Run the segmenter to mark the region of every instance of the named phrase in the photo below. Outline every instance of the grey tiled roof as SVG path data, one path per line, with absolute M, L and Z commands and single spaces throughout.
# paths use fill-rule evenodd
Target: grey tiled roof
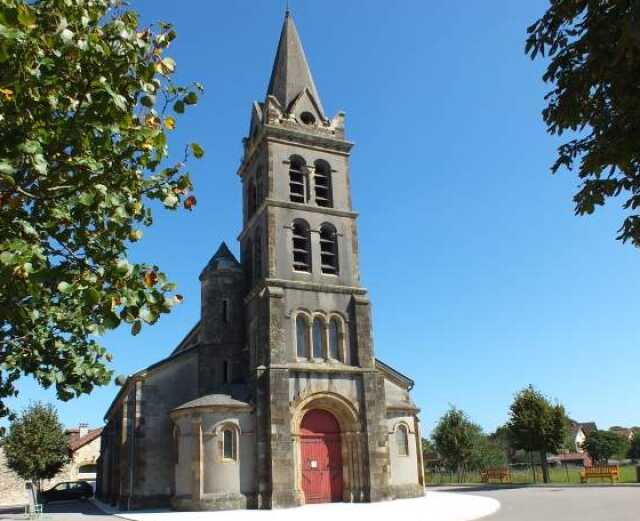
M 272 95 L 279 101 L 284 111 L 288 111 L 292 103 L 304 90 L 308 88 L 324 118 L 324 112 L 321 103 L 296 27 L 290 14 L 287 12 L 283 25 L 277 51 L 267 92 L 267 96 Z
M 173 409 L 174 411 L 194 408 L 217 407 L 249 408 L 253 407 L 249 403 L 232 398 L 230 395 L 220 394 L 209 394 L 185 403 Z

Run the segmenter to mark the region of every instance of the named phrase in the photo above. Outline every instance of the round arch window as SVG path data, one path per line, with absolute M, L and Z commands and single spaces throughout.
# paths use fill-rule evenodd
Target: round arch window
M 305 111 L 300 115 L 300 119 L 304 125 L 312 125 L 316 122 L 316 118 L 314 116 L 311 112 Z

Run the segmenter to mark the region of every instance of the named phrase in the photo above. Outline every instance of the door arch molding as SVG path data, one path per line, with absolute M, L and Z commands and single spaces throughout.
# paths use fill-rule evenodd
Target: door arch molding
M 331 414 L 338 423 L 340 431 L 343 493 L 342 500 L 346 502 L 362 502 L 368 500 L 369 492 L 369 481 L 367 472 L 368 460 L 365 441 L 359 412 L 353 404 L 342 396 L 335 393 L 325 392 L 319 392 L 305 396 L 292 404 L 293 411 L 291 428 L 293 445 L 294 464 L 296 470 L 295 491 L 303 504 L 304 499 L 302 475 L 301 430 L 302 421 L 306 413 L 311 410 L 322 410 Z

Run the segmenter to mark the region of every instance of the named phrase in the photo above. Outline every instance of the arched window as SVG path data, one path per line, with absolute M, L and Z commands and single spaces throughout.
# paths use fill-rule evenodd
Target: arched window
M 299 156 L 292 156 L 290 159 L 289 181 L 290 191 L 290 201 L 300 203 L 305 203 L 309 200 L 308 178 L 304 161 Z
M 255 213 L 258 205 L 256 181 L 254 177 L 253 179 L 249 180 L 249 183 L 247 195 L 248 214 L 247 216 L 249 220 Z
M 334 317 L 330 320 L 329 325 L 329 349 L 328 351 L 329 357 L 335 360 L 339 360 L 340 358 L 339 339 L 340 341 L 340 325 L 338 319 Z
M 314 181 L 315 197 L 315 201 L 318 206 L 327 207 L 333 207 L 331 173 L 330 165 L 325 161 L 319 160 L 314 163 L 315 169 Z
M 313 321 L 313 358 L 323 358 L 324 331 L 324 323 L 319 317 L 315 317 Z
M 303 315 L 299 314 L 296 319 L 296 351 L 297 357 L 302 358 L 309 358 L 309 334 L 308 321 Z
M 222 365 L 221 375 L 222 377 L 222 383 L 225 384 L 229 384 L 230 382 L 230 364 L 228 360 L 223 360 Z
M 230 428 L 225 428 L 222 432 L 222 458 L 226 460 L 236 460 L 237 456 L 236 437 L 234 431 Z
M 315 116 L 310 112 L 306 111 L 300 115 L 300 119 L 304 125 L 313 125 L 316 120 Z
M 220 302 L 222 303 L 221 315 L 223 323 L 228 324 L 230 320 L 229 305 L 229 301 L 228 299 L 224 299 Z
M 298 220 L 294 222 L 292 229 L 293 268 L 296 270 L 310 272 L 311 270 L 311 246 L 309 225 L 304 221 Z
M 401 456 L 409 456 L 408 434 L 407 429 L 405 425 L 399 425 L 396 430 L 395 437 L 398 454 Z
M 262 271 L 263 260 L 262 255 L 262 239 L 260 230 L 258 229 L 255 234 L 254 241 L 254 251 L 253 258 L 254 266 L 253 270 L 254 276 L 254 281 L 256 282 L 261 279 L 263 274 Z
M 320 233 L 321 265 L 321 270 L 323 274 L 332 274 L 337 275 L 339 270 L 338 267 L 338 246 L 336 229 L 330 224 L 326 223 L 321 226 Z

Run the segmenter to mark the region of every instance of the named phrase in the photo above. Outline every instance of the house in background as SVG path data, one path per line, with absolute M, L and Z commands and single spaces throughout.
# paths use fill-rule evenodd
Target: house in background
M 85 424 L 80 424 L 78 428 L 72 428 L 65 431 L 67 437 L 70 461 L 65 466 L 54 478 L 43 483 L 42 487 L 44 491 L 60 482 L 67 481 L 85 480 L 90 482 L 95 481 L 97 461 L 100 453 L 100 439 L 102 432 L 102 428 L 91 429 Z M 13 472 L 8 466 L 4 450 L 0 446 L 0 506 L 28 504 L 29 500 L 27 483 Z
M 619 426 L 613 426 L 608 429 L 612 432 L 629 441 L 631 441 L 636 433 L 640 432 L 640 428 L 636 427 L 627 428 Z
M 592 459 L 583 447 L 588 435 L 597 430 L 596 422 L 579 422 L 569 419 L 569 435 L 571 446 L 558 454 L 548 457 L 548 463 L 551 465 L 563 465 L 584 467 L 592 465 Z
M 574 420 L 570 420 L 570 432 L 571 438 L 575 446 L 575 452 L 580 454 L 585 452 L 583 446 L 584 443 L 588 435 L 597 430 L 598 430 L 595 422 L 585 422 L 581 423 Z
M 587 467 L 592 466 L 592 460 L 588 453 L 584 451 L 580 452 L 571 452 L 563 453 L 548 457 L 547 461 L 551 465 L 559 465 L 583 467 Z
M 63 471 L 68 478 L 65 480 L 80 480 L 95 481 L 97 470 L 97 461 L 100 454 L 100 437 L 102 433 L 102 428 L 97 428 L 91 429 L 85 424 L 81 424 L 78 428 L 67 430 L 69 450 L 71 461 Z

